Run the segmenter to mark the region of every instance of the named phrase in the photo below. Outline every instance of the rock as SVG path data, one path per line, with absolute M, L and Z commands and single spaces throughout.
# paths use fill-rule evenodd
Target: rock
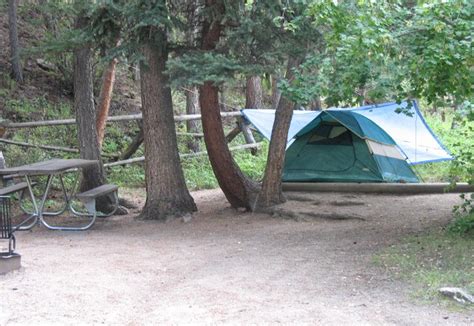
M 14 253 L 10 254 L 2 252 L 1 254 L 0 252 L 0 275 L 6 274 L 15 270 L 17 270 L 21 268 L 21 257 L 18 253 Z
M 115 213 L 113 214 L 116 215 L 127 215 L 129 214 L 129 210 L 126 207 L 119 205 Z
M 467 303 L 474 304 L 474 296 L 471 295 L 462 289 L 453 287 L 444 287 L 439 289 L 439 292 L 444 295 L 450 297 L 455 300 L 459 302 L 464 304 Z
M 132 92 L 127 92 L 129 93 L 125 93 L 124 95 L 126 98 L 135 99 L 136 97 L 136 93 Z
M 191 221 L 192 220 L 192 216 L 191 214 L 187 214 L 182 216 L 182 221 L 183 223 L 187 223 Z
M 55 70 L 55 65 L 43 59 L 40 58 L 36 60 L 37 65 L 42 69 L 47 71 L 51 71 Z

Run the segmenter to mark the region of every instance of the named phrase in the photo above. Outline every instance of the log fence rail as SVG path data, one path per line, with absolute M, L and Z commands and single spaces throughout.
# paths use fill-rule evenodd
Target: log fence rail
M 233 111 L 229 112 L 221 112 L 221 117 L 225 119 L 233 118 L 236 119 L 235 127 L 225 136 L 229 144 L 238 134 L 242 132 L 247 144 L 229 147 L 229 150 L 234 151 L 250 149 L 252 154 L 256 154 L 257 149 L 261 147 L 262 143 L 257 143 L 253 137 L 251 130 L 247 124 L 242 120 L 240 111 Z M 6 120 L 0 121 L 0 136 L 3 136 L 6 130 L 11 129 L 18 129 L 72 125 L 76 125 L 76 119 L 62 119 L 60 120 L 49 120 L 21 122 L 14 122 Z M 132 149 L 128 148 L 125 150 L 124 155 L 116 154 L 117 155 L 102 153 L 102 156 L 109 158 L 116 161 L 105 163 L 104 166 L 108 168 L 121 165 L 125 165 L 144 161 L 144 157 L 128 158 L 134 153 L 133 149 L 137 149 L 141 143 L 139 138 L 137 143 L 131 145 Z M 75 148 L 71 148 L 60 146 L 27 143 L 4 138 L 0 138 L 0 143 L 17 146 L 55 151 L 78 154 L 79 150 Z M 125 115 L 109 116 L 106 122 L 118 122 L 141 121 L 142 113 Z M 183 122 L 193 120 L 201 120 L 201 114 L 191 114 L 189 115 L 178 115 L 174 117 L 174 122 Z M 193 157 L 207 155 L 207 151 L 200 151 L 200 152 L 180 154 L 181 158 Z M 178 136 L 182 136 L 202 138 L 205 134 L 199 133 L 176 132 Z

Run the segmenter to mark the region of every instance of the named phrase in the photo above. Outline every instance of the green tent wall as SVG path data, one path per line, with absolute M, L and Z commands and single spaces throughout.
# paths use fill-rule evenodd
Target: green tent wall
M 373 122 L 360 114 L 354 112 L 342 111 L 323 112 L 299 132 L 287 150 L 283 176 L 283 181 L 294 182 L 420 182 L 408 164 L 404 155 L 393 140 L 386 132 Z

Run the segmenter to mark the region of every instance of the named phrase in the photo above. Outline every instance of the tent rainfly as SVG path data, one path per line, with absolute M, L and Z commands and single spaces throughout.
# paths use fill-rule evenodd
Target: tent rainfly
M 283 181 L 292 182 L 399 182 L 406 183 L 419 182 L 410 165 L 448 160 L 453 159 L 428 126 L 420 113 L 416 101 L 410 107 L 406 101 L 400 104 L 389 103 L 346 109 L 330 109 L 322 111 L 295 111 L 290 126 L 283 176 Z M 275 110 L 260 110 L 244 109 L 241 114 L 258 129 L 265 138 L 270 139 Z M 401 108 L 404 112 L 398 113 Z

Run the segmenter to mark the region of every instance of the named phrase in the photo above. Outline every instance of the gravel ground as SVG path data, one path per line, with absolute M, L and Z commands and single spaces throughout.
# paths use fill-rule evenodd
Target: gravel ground
M 99 220 L 92 230 L 84 232 L 54 232 L 37 226 L 31 231 L 18 233 L 18 251 L 22 256 L 22 269 L 0 277 L 0 325 L 56 325 L 97 324 L 120 325 L 199 324 L 398 325 L 474 325 L 474 313 L 448 311 L 439 306 L 418 304 L 409 298 L 409 287 L 401 281 L 394 280 L 372 264 L 372 258 L 375 253 L 405 236 L 443 225 L 449 221 L 451 208 L 460 198 L 456 195 L 380 196 L 372 195 L 288 193 L 290 200 L 272 216 L 240 212 L 230 209 L 219 189 L 192 193 L 200 209 L 187 224 L 180 219 L 165 223 L 137 221 L 132 218 L 139 212 Z M 132 198 L 140 205 L 144 199 L 139 193 Z

